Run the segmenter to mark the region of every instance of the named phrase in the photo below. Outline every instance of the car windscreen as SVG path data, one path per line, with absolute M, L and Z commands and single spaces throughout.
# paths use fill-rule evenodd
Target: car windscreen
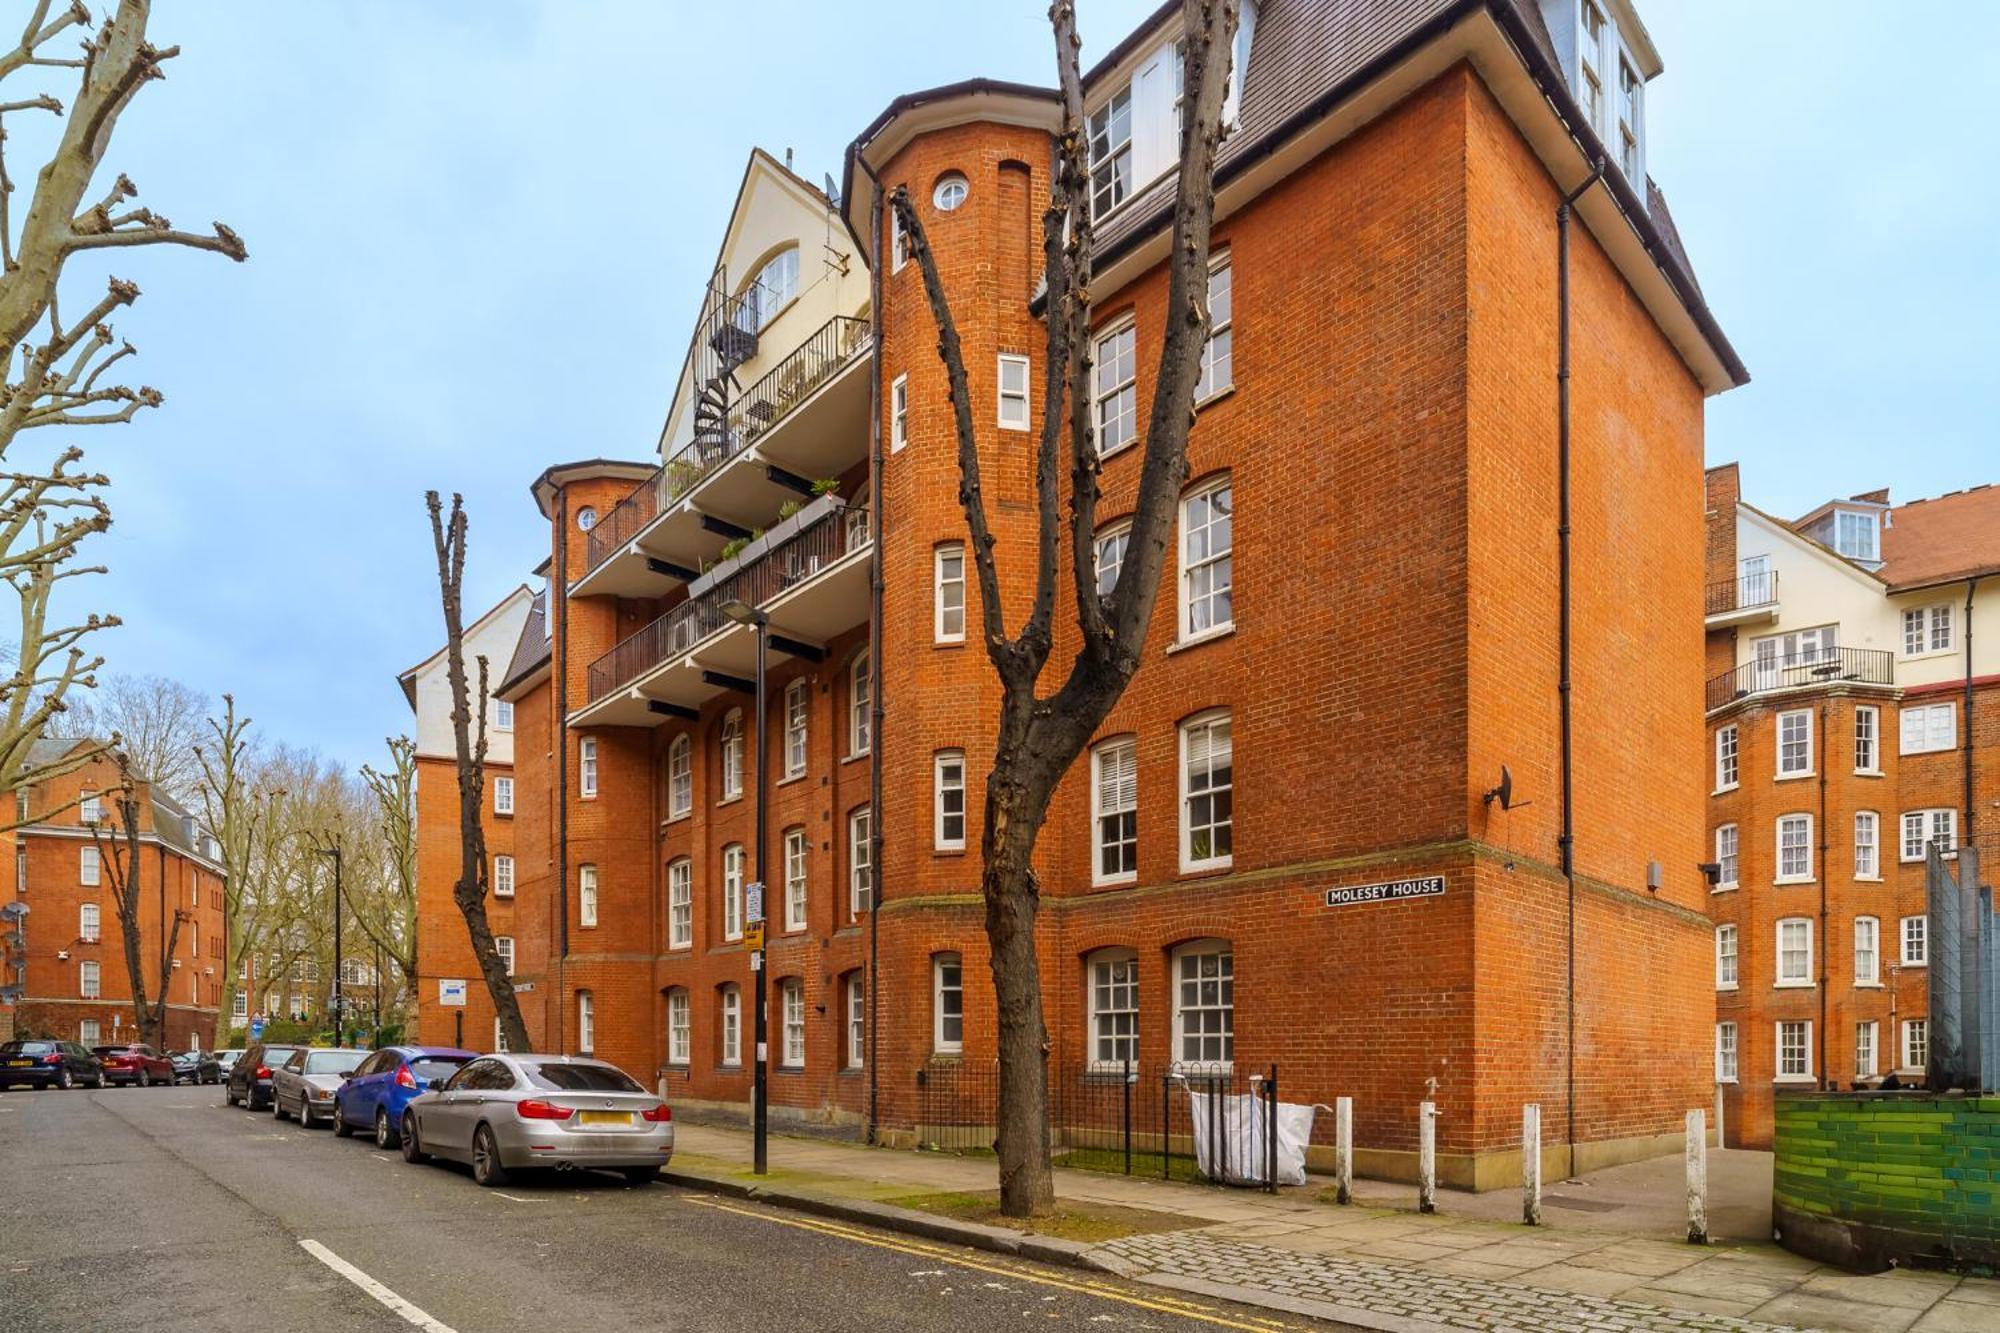
M 0 1056 L 39 1055 L 55 1053 L 56 1047 L 54 1043 L 46 1041 L 11 1041 L 0 1045 Z
M 421 1057 L 409 1062 L 410 1071 L 416 1077 L 432 1083 L 448 1077 L 464 1065 L 468 1060 L 460 1057 Z
M 320 1075 L 344 1073 L 355 1069 L 371 1053 L 357 1050 L 340 1050 L 327 1052 L 313 1052 L 306 1056 L 302 1072 L 308 1075 Z
M 99 1057 L 123 1053 L 126 1048 L 114 1045 L 91 1046 L 91 1052 Z
M 287 1061 L 296 1048 L 281 1046 L 265 1047 L 260 1057 L 259 1062 L 267 1067 L 276 1068 Z
M 537 1086 L 563 1092 L 601 1092 L 642 1093 L 646 1090 L 621 1071 L 605 1065 L 551 1064 L 525 1065 L 531 1079 Z

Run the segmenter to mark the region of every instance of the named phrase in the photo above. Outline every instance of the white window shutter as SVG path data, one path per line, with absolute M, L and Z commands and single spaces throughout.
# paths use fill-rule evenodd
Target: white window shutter
M 1179 139 L 1175 105 L 1176 89 L 1176 45 L 1170 41 L 1142 62 L 1132 84 L 1132 147 L 1133 185 L 1135 193 L 1170 168 L 1179 156 Z

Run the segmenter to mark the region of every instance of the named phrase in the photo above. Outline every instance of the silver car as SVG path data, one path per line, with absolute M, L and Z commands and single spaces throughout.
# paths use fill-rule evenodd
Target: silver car
M 618 1170 L 635 1185 L 653 1181 L 671 1157 L 675 1137 L 670 1107 L 615 1066 L 586 1057 L 512 1054 L 485 1056 L 462 1067 L 449 1080 L 413 1099 L 403 1113 L 400 1144 L 405 1161 L 419 1164 L 432 1156 L 470 1163 L 476 1181 L 487 1188 L 506 1184 L 512 1171 L 536 1168 Z
M 302 1127 L 309 1128 L 323 1121 L 328 1124 L 333 1122 L 335 1092 L 347 1076 L 366 1059 L 371 1052 L 349 1048 L 302 1047 L 293 1051 L 288 1059 L 272 1071 L 272 1113 L 277 1119 L 295 1115 Z

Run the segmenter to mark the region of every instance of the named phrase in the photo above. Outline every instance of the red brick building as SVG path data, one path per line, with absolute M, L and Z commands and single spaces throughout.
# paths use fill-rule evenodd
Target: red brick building
M 1699 752 L 1702 657 L 1689 634 L 1705 582 L 1700 517 L 1703 398 L 1746 377 L 1701 299 L 1661 195 L 1644 173 L 1643 91 L 1660 62 L 1628 5 L 1500 0 L 1373 9 L 1309 0 L 1247 4 L 1221 157 L 1210 304 L 1216 315 L 1168 580 L 1136 682 L 1063 786 L 1040 844 L 1042 962 L 1057 1079 L 1130 1058 L 1148 1069 L 1278 1066 L 1288 1100 L 1354 1096 L 1363 1170 L 1412 1175 L 1419 1101 L 1435 1097 L 1443 1178 L 1477 1188 L 1518 1180 L 1520 1105 L 1535 1101 L 1579 1168 L 1677 1148 L 1684 1110 L 1712 1100 L 1710 946 L 1700 773 L 1660 758 Z M 963 339 L 1003 589 L 1024 600 L 1033 541 L 1031 443 L 1040 412 L 1039 225 L 1058 107 L 1048 90 L 979 80 L 897 98 L 851 145 L 839 202 L 753 153 L 660 442 L 661 466 L 586 461 L 550 468 L 533 489 L 551 531 L 545 639 L 525 633 L 499 696 L 515 705 L 519 957 L 538 1045 L 591 1052 L 668 1080 L 678 1101 L 738 1105 L 748 1096 L 753 973 L 748 885 L 764 881 L 773 1101 L 781 1114 L 919 1134 L 931 1076 L 992 1060 L 994 1021 L 975 856 L 998 689 L 978 644 L 948 398 L 919 278 L 880 209 L 880 189 L 907 188 L 923 212 Z M 1098 241 L 1093 414 L 1104 459 L 1100 575 L 1121 560 L 1163 315 L 1178 5 L 1165 5 L 1085 76 Z M 770 617 L 769 705 L 760 719 L 748 692 L 756 639 L 724 609 L 740 600 Z M 758 762 L 771 766 L 768 860 L 756 865 L 751 796 Z M 1606 175 L 1575 199 L 1566 287 L 1560 280 L 1557 208 L 1603 158 Z M 1573 345 L 1565 455 L 1557 370 L 1565 291 Z M 1566 479 L 1572 541 L 1566 606 L 1560 533 Z M 1384 897 L 1369 887 L 1408 880 L 1422 896 Z M 449 910 L 432 878 L 425 914 Z
M 1716 926 L 1717 1068 L 1728 1144 L 1769 1146 L 1774 1091 L 1785 1086 L 1871 1086 L 1888 1077 L 1921 1082 L 1928 1049 L 1925 853 L 1934 840 L 1949 851 L 1970 838 L 1990 856 L 2000 845 L 2000 487 L 1988 486 L 1898 505 L 1882 490 L 1830 502 L 1787 522 L 1742 500 L 1736 464 L 1708 471 L 1709 592 L 1707 597 L 1709 826 L 1717 878 L 1709 899 Z
M 116 765 L 101 755 L 59 777 L 15 791 L 17 827 L 1 836 L 0 858 L 12 887 L 4 899 L 29 909 L 0 936 L 0 986 L 20 984 L 22 993 L 12 1007 L 0 1006 L 18 1035 L 46 1035 L 93 1044 L 140 1040 L 114 890 L 113 840 L 122 865 L 126 857 Z M 149 783 L 139 782 L 136 791 L 140 844 L 136 874 L 141 961 L 149 1000 L 156 1000 L 165 975 L 167 999 L 165 1045 L 172 1049 L 216 1046 L 224 939 L 224 872 L 214 840 L 191 813 Z M 48 768 L 86 742 L 48 739 L 37 743 L 31 766 Z M 176 918 L 180 924 L 171 955 L 165 949 Z

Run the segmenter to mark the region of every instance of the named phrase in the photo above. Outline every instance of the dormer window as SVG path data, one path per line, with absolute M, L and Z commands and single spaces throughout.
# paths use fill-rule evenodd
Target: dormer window
M 1842 510 L 1836 512 L 1835 533 L 1835 549 L 1838 554 L 1857 561 L 1879 561 L 1879 519 L 1875 513 Z
M 1089 118 L 1089 146 L 1091 169 L 1091 204 L 1093 217 L 1102 217 L 1129 196 L 1132 187 L 1131 100 L 1130 88 L 1119 91 Z
M 1623 0 L 1540 0 L 1552 29 L 1575 32 L 1575 63 L 1569 70 L 1572 89 L 1590 128 L 1642 201 L 1645 197 L 1645 82 L 1660 71 L 1657 57 L 1631 9 Z
M 1636 188 L 1643 180 L 1639 144 L 1643 83 L 1629 62 L 1621 57 L 1619 61 L 1619 106 L 1618 147 L 1620 162 L 1629 183 Z
M 1587 115 L 1593 127 L 1604 124 L 1604 101 L 1603 80 L 1600 71 L 1600 60 L 1604 42 L 1606 24 L 1603 12 L 1592 0 L 1582 0 L 1582 39 L 1580 43 L 1581 95 Z

